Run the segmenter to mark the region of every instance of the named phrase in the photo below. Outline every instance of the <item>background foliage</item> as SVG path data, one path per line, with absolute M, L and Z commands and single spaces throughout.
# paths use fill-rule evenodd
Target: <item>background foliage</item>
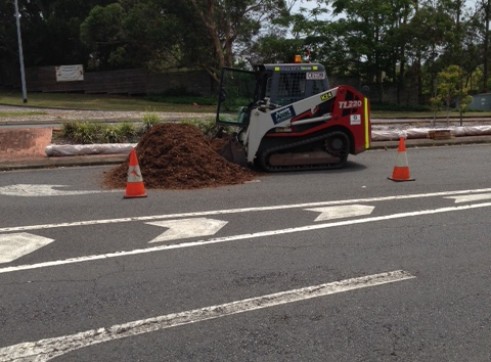
M 81 63 L 89 70 L 104 70 L 142 67 L 158 71 L 179 68 L 204 69 L 218 82 L 220 68 L 226 66 L 248 67 L 259 62 L 290 62 L 296 53 L 309 54 L 309 60 L 324 63 L 332 76 L 353 78 L 360 85 L 373 83 L 380 92 L 374 101 L 383 102 L 383 89 L 387 84 L 397 88 L 397 104 L 403 102 L 398 95 L 404 88 L 416 89 L 420 104 L 428 103 L 430 98 L 440 94 L 442 74 L 451 66 L 459 67 L 458 94 L 489 91 L 490 34 L 489 27 L 491 0 L 179 0 L 18 0 L 21 11 L 22 32 L 26 67 Z M 18 54 L 13 0 L 0 1 L 0 69 L 5 72 L 18 70 Z

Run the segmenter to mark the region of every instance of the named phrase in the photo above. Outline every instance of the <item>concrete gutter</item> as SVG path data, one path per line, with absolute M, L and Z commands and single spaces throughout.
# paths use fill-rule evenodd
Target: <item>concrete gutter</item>
M 0 171 L 6 171 L 28 169 L 53 168 L 65 167 L 88 166 L 119 164 L 125 161 L 128 155 L 119 154 L 114 155 L 98 155 L 76 156 L 54 157 L 23 159 L 4 161 L 0 161 Z
M 126 160 L 128 155 L 124 153 L 118 154 L 98 154 L 74 156 L 38 157 L 28 158 L 30 157 L 23 157 L 18 159 L 0 160 L 0 171 L 47 168 L 85 166 L 108 165 L 113 165 L 120 164 Z M 491 135 L 486 135 L 482 136 L 455 137 L 443 140 L 427 139 L 406 139 L 406 147 L 428 147 L 457 145 L 474 144 L 491 144 Z M 390 141 L 374 141 L 371 146 L 371 150 L 388 149 L 394 149 L 398 147 L 399 140 L 392 140 Z
M 87 121 L 114 122 L 123 119 L 129 120 L 142 119 L 146 112 L 120 112 L 37 109 L 29 109 L 29 111 L 38 111 L 43 114 L 24 115 L 20 117 L 0 118 L 0 171 L 24 169 L 104 165 L 119 164 L 125 161 L 128 155 L 129 151 L 123 147 L 118 151 L 117 147 L 105 145 L 72 145 L 74 149 L 79 148 L 84 150 L 78 153 L 74 151 L 64 152 L 54 152 L 50 147 L 56 147 L 61 145 L 51 145 L 53 129 L 52 125 L 76 119 L 82 119 Z M 390 120 L 372 119 L 372 144 L 371 149 L 389 149 L 398 147 L 399 132 L 407 132 L 406 147 L 425 147 L 470 144 L 491 143 L 491 118 L 465 118 L 464 123 L 464 130 L 479 129 L 479 133 L 464 133 L 457 132 L 459 125 L 454 118 L 449 123 L 439 119 L 437 123 L 440 128 L 453 128 L 452 137 L 445 139 L 430 139 L 422 129 L 426 127 L 436 128 L 435 120 L 429 119 L 396 119 Z M 208 118 L 214 115 L 199 113 L 149 113 L 157 115 L 161 120 L 169 120 Z M 25 107 L 9 107 L 0 105 L 0 110 L 12 112 L 18 111 L 25 112 Z M 487 126 L 485 135 L 481 128 Z

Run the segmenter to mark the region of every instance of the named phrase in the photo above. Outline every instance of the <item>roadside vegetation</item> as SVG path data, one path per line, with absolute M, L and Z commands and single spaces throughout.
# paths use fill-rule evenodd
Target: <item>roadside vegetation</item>
M 53 133 L 53 142 L 60 144 L 90 144 L 113 143 L 137 143 L 140 139 L 149 129 L 155 125 L 163 122 L 156 114 L 146 114 L 141 122 L 128 121 L 116 124 L 110 124 L 97 122 L 77 121 L 64 123 L 61 129 Z M 206 135 L 211 137 L 216 133 L 217 129 L 214 120 L 198 120 L 191 119 L 180 122 L 183 123 L 193 125 L 202 131 Z
M 453 103 L 464 104 L 467 96 L 490 92 L 491 86 L 490 68 L 491 45 L 491 0 L 301 0 L 237 0 L 233 1 L 163 0 L 130 1 L 126 0 L 99 0 L 69 1 L 65 0 L 33 1 L 23 0 L 20 10 L 25 68 L 44 72 L 58 65 L 82 65 L 86 73 L 142 69 L 157 73 L 204 71 L 214 87 L 219 84 L 221 68 L 228 67 L 248 69 L 255 64 L 291 62 L 295 55 L 303 56 L 303 60 L 323 64 L 331 77 L 370 89 L 372 103 L 412 104 L 445 107 L 450 97 Z M 18 46 L 16 21 L 12 21 L 15 1 L 0 1 L 0 84 L 7 86 L 18 84 Z M 197 83 L 163 82 L 161 89 L 175 90 L 182 86 L 192 93 L 198 91 Z M 163 97 L 156 106 L 147 99 L 141 99 L 148 111 L 166 108 L 170 100 Z M 41 81 L 43 77 L 27 72 L 28 83 Z M 89 107 L 100 109 L 105 105 L 97 101 Z M 179 94 L 170 108 L 175 108 L 181 98 Z M 203 108 L 210 103 L 197 103 Z M 119 108 L 129 107 L 120 102 Z M 118 91 L 116 84 L 111 91 Z
M 144 126 L 137 126 L 132 123 L 126 122 L 115 125 L 104 124 L 102 123 L 80 122 L 69 122 L 64 124 L 60 132 L 55 132 L 54 137 L 54 141 L 57 143 L 82 144 L 109 143 L 136 143 L 141 135 L 144 133 Z

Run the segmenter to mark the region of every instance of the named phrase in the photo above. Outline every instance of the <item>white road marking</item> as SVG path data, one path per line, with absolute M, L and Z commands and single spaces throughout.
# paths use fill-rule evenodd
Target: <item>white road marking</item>
M 0 235 L 0 264 L 11 262 L 49 244 L 55 240 L 27 233 L 16 233 L 14 234 L 10 234 Z
M 457 196 L 450 196 L 445 198 L 450 199 L 454 199 L 456 204 L 457 203 L 462 203 L 469 202 L 486 200 L 490 200 L 491 198 L 491 193 L 484 193 L 480 194 L 467 195 Z
M 0 187 L 0 194 L 9 196 L 32 197 L 60 196 L 77 195 L 94 194 L 104 192 L 113 192 L 112 190 L 110 191 L 93 190 L 87 191 L 77 191 L 57 190 L 54 188 L 69 187 L 66 185 L 45 185 L 23 184 L 17 184 L 8 186 Z
M 254 212 L 280 210 L 299 208 L 310 208 L 334 205 L 340 205 L 354 203 L 366 203 L 384 201 L 393 201 L 418 198 L 439 197 L 487 192 L 491 192 L 491 188 L 484 189 L 453 191 L 421 194 L 402 195 L 357 199 L 306 203 L 244 208 L 217 210 L 183 213 L 121 218 L 59 223 L 57 224 L 46 224 L 9 227 L 0 228 L 0 232 L 9 232 L 47 229 L 80 226 L 97 225 L 145 221 L 179 218 L 185 218 L 232 214 L 237 213 Z
M 98 344 L 149 333 L 198 322 L 220 318 L 228 316 L 312 299 L 350 291 L 358 289 L 372 287 L 416 278 L 405 270 L 394 271 L 338 281 L 266 295 L 187 311 L 154 317 L 96 329 L 89 330 L 70 335 L 40 340 L 36 342 L 26 342 L 6 347 L 0 348 L 0 360 L 6 362 L 12 361 L 37 362 L 44 362 L 76 350 Z
M 389 215 L 349 220 L 311 225 L 299 227 L 236 235 L 197 241 L 158 246 L 128 251 L 122 251 L 104 254 L 86 256 L 54 261 L 43 262 L 29 265 L 23 265 L 0 268 L 0 274 L 26 270 L 30 270 L 63 265 L 121 257 L 137 255 L 170 250 L 210 245 L 240 240 L 251 239 L 272 236 L 323 229 L 335 227 L 382 221 L 442 213 L 464 211 L 473 209 L 491 207 L 491 203 L 486 203 L 456 206 L 436 209 L 400 213 Z
M 328 207 L 305 209 L 309 211 L 319 212 L 320 214 L 314 221 L 325 221 L 335 219 L 354 217 L 361 216 L 370 215 L 373 211 L 375 207 L 367 205 L 354 204 L 352 205 L 332 206 Z
M 205 218 L 195 218 L 193 219 L 165 220 L 165 221 L 150 222 L 146 224 L 158 226 L 169 228 L 169 229 L 148 243 L 153 243 L 200 236 L 210 236 L 215 234 L 229 222 L 225 221 Z

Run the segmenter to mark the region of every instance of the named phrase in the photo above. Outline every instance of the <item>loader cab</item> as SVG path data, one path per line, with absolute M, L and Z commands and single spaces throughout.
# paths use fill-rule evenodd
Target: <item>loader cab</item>
M 329 86 L 324 67 L 320 64 L 302 63 L 293 63 L 291 64 L 267 64 L 257 67 L 256 73 L 261 74 L 260 80 L 262 91 L 259 98 L 269 98 L 272 103 L 283 106 L 311 96 L 329 89 Z
M 253 71 L 249 71 L 230 68 L 226 68 L 222 70 L 216 120 L 218 124 L 243 127 L 248 125 L 250 110 L 266 99 L 271 103 L 278 106 L 283 106 L 298 101 L 329 89 L 329 85 L 324 66 L 316 63 L 289 63 L 287 64 L 265 64 L 256 66 Z

